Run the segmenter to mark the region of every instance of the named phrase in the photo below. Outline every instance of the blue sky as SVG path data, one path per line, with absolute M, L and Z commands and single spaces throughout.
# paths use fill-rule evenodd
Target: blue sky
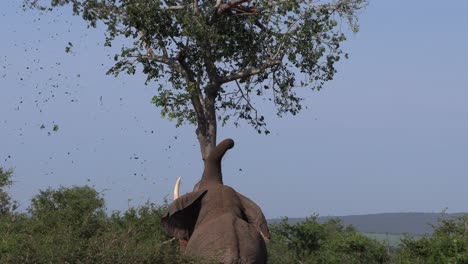
M 237 145 L 225 156 L 223 171 L 225 182 L 258 203 L 268 218 L 282 216 L 301 217 L 317 213 L 321 215 L 341 215 L 389 212 L 439 212 L 446 208 L 451 212 L 467 211 L 468 175 L 468 33 L 467 2 L 460 0 L 442 4 L 438 1 L 379 1 L 375 0 L 360 15 L 361 31 L 349 38 L 344 47 L 351 59 L 340 62 L 337 77 L 319 92 L 307 92 L 307 108 L 297 117 L 276 118 L 272 106 L 264 106 L 272 135 L 260 136 L 246 124 L 238 128 L 230 126 L 220 128 L 218 138 L 233 137 Z M 175 128 L 175 124 L 160 118 L 159 110 L 149 103 L 156 86 L 145 86 L 143 75 L 114 77 L 105 75 L 116 49 L 103 49 L 103 31 L 86 28 L 85 24 L 65 11 L 42 16 L 35 12 L 21 10 L 21 0 L 0 2 L 0 33 L 3 37 L 0 45 L 0 166 L 15 169 L 15 185 L 9 190 L 24 210 L 38 190 L 53 187 L 90 184 L 105 195 L 108 210 L 124 210 L 148 201 L 160 203 L 169 195 L 177 176 L 183 176 L 182 192 L 189 192 L 202 173 L 198 144 L 192 126 Z M 65 54 L 65 47 L 70 40 L 73 44 L 73 54 Z M 56 123 L 59 127 L 57 133 L 51 130 Z

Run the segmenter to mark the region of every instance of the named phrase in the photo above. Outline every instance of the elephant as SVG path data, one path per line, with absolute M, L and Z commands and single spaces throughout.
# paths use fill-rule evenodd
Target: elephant
M 258 205 L 248 198 L 237 192 L 233 188 L 223 184 L 221 169 L 221 161 L 226 151 L 234 146 L 234 140 L 226 139 L 215 147 L 205 160 L 204 172 L 201 179 L 192 192 L 178 197 L 180 180 L 178 180 L 174 189 L 174 201 L 170 204 L 167 214 L 161 218 L 162 225 L 168 234 L 179 239 L 182 253 L 188 256 L 206 259 L 214 260 L 218 263 L 231 264 L 261 264 L 267 262 L 267 254 L 266 243 L 270 240 L 270 235 L 265 217 Z

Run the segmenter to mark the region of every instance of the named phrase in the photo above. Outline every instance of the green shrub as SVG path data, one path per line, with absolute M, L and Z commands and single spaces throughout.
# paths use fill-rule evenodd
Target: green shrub
M 1 166 L 0 169 L 0 216 L 8 214 L 16 210 L 18 206 L 18 204 L 14 201 L 12 201 L 10 196 L 9 195 L 5 190 L 7 188 L 11 186 L 13 182 L 12 179 L 13 175 L 13 171 L 11 169 L 7 170 L 4 170 Z
M 131 208 L 124 212 L 114 212 L 109 215 L 105 213 L 105 203 L 103 197 L 90 186 L 49 189 L 40 192 L 32 200 L 27 214 L 15 212 L 17 205 L 4 189 L 11 186 L 13 171 L 0 169 L 0 263 L 158 263 L 162 264 L 197 263 L 201 262 L 182 256 L 179 252 L 178 241 L 168 236 L 161 226 L 160 218 L 167 212 L 167 202 L 160 206 L 148 203 L 136 208 Z M 344 227 L 336 218 L 319 225 L 316 216 L 309 217 L 304 222 L 294 225 L 289 225 L 286 217 L 280 223 L 270 226 L 272 239 L 268 246 L 270 264 L 294 264 L 298 263 L 319 264 L 378 264 L 382 263 L 417 264 L 438 264 L 442 263 L 461 264 L 468 264 L 468 215 L 453 219 L 442 218 L 431 236 L 415 239 L 408 236 L 403 239 L 400 246 L 392 256 L 384 245 L 358 232 L 352 227 Z
M 437 264 L 441 263 L 454 264 L 468 264 L 468 215 L 456 218 L 446 218 L 442 217 L 439 221 L 439 225 L 436 227 L 432 236 L 428 236 L 418 239 L 414 239 L 408 236 L 403 239 L 400 246 L 395 255 L 395 262 L 403 264 Z
M 13 213 L 6 215 L 0 216 L 0 263 L 162 263 L 194 263 L 194 261 L 179 255 L 178 242 L 168 237 L 162 228 L 159 217 L 166 211 L 167 205 L 159 207 L 152 204 L 146 204 L 138 208 L 131 208 L 124 213 L 116 212 L 107 217 L 104 210 L 104 202 L 103 197 L 90 186 L 65 188 L 49 189 L 42 191 L 32 199 L 31 205 L 28 211 L 30 215 Z
M 332 219 L 323 224 L 318 224 L 316 216 L 308 218 L 304 222 L 294 225 L 289 225 L 286 217 L 279 224 L 271 225 L 272 240 L 269 245 L 269 263 L 282 263 L 286 264 L 291 263 L 327 264 L 342 263 L 364 263 L 368 264 L 377 263 L 388 263 L 390 258 L 384 246 L 376 241 L 361 234 L 351 227 L 344 228 L 338 219 Z

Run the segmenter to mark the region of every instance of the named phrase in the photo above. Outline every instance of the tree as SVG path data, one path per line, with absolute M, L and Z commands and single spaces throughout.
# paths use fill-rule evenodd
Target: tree
M 0 216 L 6 215 L 12 212 L 18 208 L 18 205 L 16 201 L 12 201 L 10 196 L 9 195 L 4 189 L 10 187 L 13 183 L 12 179 L 13 175 L 13 170 L 9 169 L 10 170 L 4 170 L 1 166 L 0 168 Z
M 345 0 L 327 1 L 297 0 L 219 0 L 213 1 L 189 0 L 25 0 L 25 7 L 49 10 L 68 5 L 72 6 L 73 14 L 80 15 L 92 28 L 102 24 L 107 27 L 105 46 L 110 46 L 117 38 L 125 37 L 127 45 L 114 57 L 115 65 L 107 72 L 116 76 L 123 72 L 134 75 L 139 68 L 147 77 L 146 83 L 156 82 L 158 93 L 151 101 L 161 109 L 161 115 L 177 121 L 176 126 L 187 123 L 195 125 L 203 160 L 216 145 L 217 121 L 223 125 L 231 121 L 237 126 L 242 119 L 254 127 L 258 132 L 268 134 L 265 118 L 255 106 L 259 99 L 273 102 L 279 116 L 287 113 L 295 115 L 302 109 L 302 99 L 296 92 L 297 88 L 306 87 L 319 90 L 327 80 L 331 80 L 336 72 L 335 64 L 342 56 L 347 57 L 339 44 L 346 39 L 340 25 L 348 23 L 353 31 L 357 31 L 357 12 L 366 5 L 366 0 Z
M 72 232 L 74 235 L 86 238 L 91 237 L 98 229 L 102 222 L 105 214 L 104 209 L 104 200 L 98 192 L 91 187 L 87 186 L 81 187 L 76 186 L 68 188 L 62 187 L 58 189 L 47 188 L 49 189 L 42 191 L 31 200 L 31 204 L 29 211 L 32 217 L 38 220 L 41 224 L 39 228 L 52 229 L 62 224 L 66 226 L 67 232 Z

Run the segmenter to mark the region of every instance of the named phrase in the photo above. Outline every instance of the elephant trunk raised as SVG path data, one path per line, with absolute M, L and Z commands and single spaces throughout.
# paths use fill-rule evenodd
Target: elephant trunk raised
M 174 190 L 174 201 L 170 206 L 167 213 L 162 219 L 162 223 L 167 232 L 181 241 L 181 249 L 186 255 L 211 259 L 215 258 L 222 263 L 239 263 L 243 264 L 266 263 L 267 255 L 265 243 L 270 237 L 266 220 L 260 208 L 251 200 L 237 192 L 232 188 L 223 184 L 221 169 L 221 161 L 226 151 L 234 146 L 234 140 L 227 139 L 216 146 L 206 159 L 202 178 L 194 191 L 178 197 L 179 179 Z
M 231 139 L 226 139 L 218 144 L 212 151 L 205 160 L 204 171 L 200 182 L 198 188 L 204 188 L 211 184 L 223 184 L 221 164 L 222 159 L 226 152 L 234 146 L 234 141 Z

